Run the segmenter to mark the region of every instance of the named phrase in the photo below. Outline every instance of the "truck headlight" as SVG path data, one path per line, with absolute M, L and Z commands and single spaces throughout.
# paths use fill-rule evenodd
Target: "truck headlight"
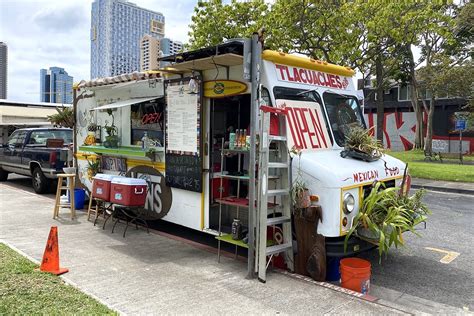
M 343 205 L 343 209 L 344 213 L 349 214 L 354 210 L 355 205 L 355 201 L 354 196 L 350 193 L 346 193 L 344 194 Z

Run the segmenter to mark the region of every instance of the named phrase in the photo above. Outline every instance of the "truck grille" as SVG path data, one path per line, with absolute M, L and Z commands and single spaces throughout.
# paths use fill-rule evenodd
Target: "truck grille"
M 372 185 L 370 184 L 368 185 L 363 186 L 363 198 L 366 198 L 370 193 L 372 189 Z M 385 188 L 394 187 L 395 187 L 395 179 L 391 180 L 382 182 L 385 184 Z

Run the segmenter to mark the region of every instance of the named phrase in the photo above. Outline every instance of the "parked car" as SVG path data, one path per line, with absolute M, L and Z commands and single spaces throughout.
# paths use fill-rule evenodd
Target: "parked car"
M 67 162 L 72 160 L 72 154 L 68 148 L 73 141 L 73 136 L 72 129 L 64 128 L 27 128 L 14 131 L 9 138 L 7 143 L 2 145 L 0 152 L 0 181 L 7 181 L 9 173 L 15 173 L 32 177 L 32 185 L 36 193 L 45 193 L 51 186 L 51 181 L 56 178 L 58 173 L 63 173 L 63 168 L 67 166 Z

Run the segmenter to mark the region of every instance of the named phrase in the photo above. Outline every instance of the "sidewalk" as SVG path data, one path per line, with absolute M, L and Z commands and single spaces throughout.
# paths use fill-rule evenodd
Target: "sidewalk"
M 411 185 L 414 188 L 424 188 L 428 190 L 442 192 L 456 193 L 463 194 L 474 195 L 474 183 L 459 182 L 441 181 L 426 179 L 417 178 L 413 178 Z
M 321 286 L 274 272 L 269 272 L 266 284 L 246 279 L 246 263 L 222 256 L 221 263 L 217 263 L 217 257 L 214 252 L 154 233 L 147 234 L 145 230 L 129 227 L 126 238 L 122 238 L 123 224 L 118 224 L 115 233 L 111 234 L 111 224 L 107 223 L 105 230 L 87 221 L 84 212 L 79 211 L 77 220 L 71 221 L 68 213 L 62 213 L 60 220 L 52 220 L 53 199 L 22 191 L 0 183 L 0 240 L 17 248 L 29 256 L 40 261 L 44 250 L 50 227 L 58 225 L 61 265 L 71 271 L 62 277 L 85 292 L 94 296 L 110 307 L 124 314 L 161 314 L 165 313 L 182 314 L 333 314 L 404 314 L 399 310 L 381 305 Z

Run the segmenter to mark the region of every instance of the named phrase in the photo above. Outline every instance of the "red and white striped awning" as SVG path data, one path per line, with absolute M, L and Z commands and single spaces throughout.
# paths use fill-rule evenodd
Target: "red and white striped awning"
M 152 72 L 135 72 L 128 74 L 124 74 L 112 77 L 99 78 L 88 81 L 83 80 L 76 86 L 80 89 L 86 87 L 94 87 L 120 83 L 134 81 L 162 78 L 161 77 L 160 73 Z

